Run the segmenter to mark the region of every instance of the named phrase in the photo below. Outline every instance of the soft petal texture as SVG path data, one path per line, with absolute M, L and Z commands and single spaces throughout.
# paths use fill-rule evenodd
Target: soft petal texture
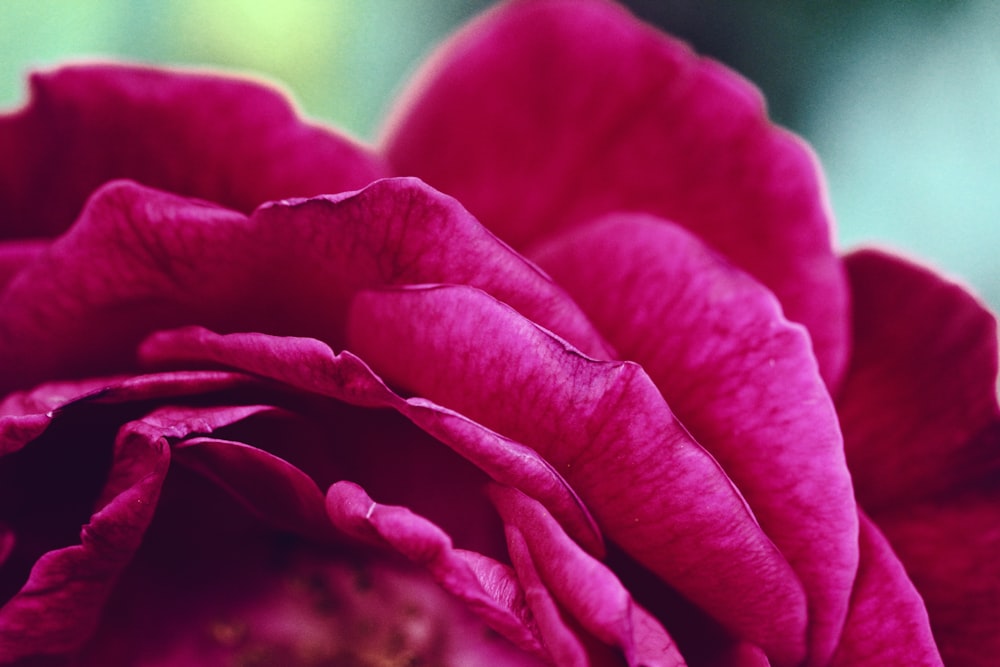
M 19 271 L 39 257 L 48 246 L 48 241 L 32 239 L 28 240 L 0 241 L 0 290 L 2 290 Z
M 351 294 L 364 287 L 413 282 L 457 282 L 479 286 L 592 354 L 606 355 L 605 345 L 573 302 L 536 268 L 483 229 L 455 200 L 437 193 L 413 178 L 378 181 L 361 191 L 307 200 L 288 200 L 263 206 L 248 219 L 241 214 L 122 181 L 105 187 L 93 197 L 77 224 L 16 278 L 0 297 L 0 308 L 6 315 L 0 323 L 0 392 L 57 376 L 120 371 L 134 367 L 134 348 L 141 338 L 157 329 L 197 323 L 222 331 L 240 330 L 314 336 L 341 346 L 345 312 Z M 463 253 L 454 252 L 440 238 L 461 244 Z
M 323 493 L 306 473 L 287 462 L 258 448 L 241 443 L 205 437 L 189 439 L 173 448 L 173 462 L 192 468 L 213 481 L 240 501 L 253 513 L 277 529 L 289 531 L 319 541 L 329 534 Z
M 925 269 L 875 250 L 855 252 L 845 259 L 852 285 L 855 349 L 849 373 L 838 401 L 848 458 L 862 505 L 870 512 L 959 488 L 971 478 L 1000 470 L 1000 450 L 976 439 L 978 435 L 1000 422 L 996 390 L 998 356 L 996 319 L 974 298 L 957 285 L 944 280 Z
M 786 562 L 756 524 L 744 501 L 716 462 L 683 430 L 642 368 L 630 362 L 601 362 L 589 359 L 481 291 L 463 285 L 362 291 L 353 303 L 349 318 L 348 343 L 385 378 L 534 448 L 561 471 L 593 513 L 604 532 L 630 554 L 738 634 L 767 648 L 777 664 L 795 663 L 803 657 L 806 621 L 802 588 Z
M 524 593 L 515 577 L 504 571 L 505 566 L 482 557 L 454 549 L 448 536 L 435 525 L 405 508 L 375 503 L 358 485 L 348 482 L 332 485 L 327 494 L 327 509 L 334 525 L 348 535 L 370 543 L 387 546 L 426 568 L 445 589 L 463 601 L 495 630 L 524 650 L 543 658 L 549 657 L 548 651 L 537 637 L 533 619 L 525 606 Z
M 936 640 L 946 664 L 989 665 L 1000 651 L 1000 527 L 1000 418 L 996 390 L 998 358 L 996 319 L 966 291 L 923 268 L 874 250 L 849 255 L 847 264 L 854 294 L 856 352 L 839 401 L 849 462 L 856 481 L 858 498 L 888 539 L 926 603 Z
M 844 621 L 858 560 L 857 514 L 835 409 L 818 373 L 807 332 L 786 320 L 775 297 L 751 277 L 728 263 L 684 229 L 649 216 L 616 214 L 556 237 L 531 254 L 573 297 L 622 357 L 640 363 L 691 435 L 717 459 L 746 498 L 762 526 L 796 570 L 809 597 L 811 662 L 824 665 L 832 654 Z
M 773 290 L 791 320 L 807 325 L 825 378 L 836 387 L 847 357 L 846 289 L 842 269 L 831 247 L 830 216 L 815 159 L 803 142 L 769 123 L 759 92 L 734 73 L 711 61 L 699 59 L 684 45 L 640 23 L 621 8 L 603 0 L 546 0 L 504 2 L 447 41 L 418 74 L 390 119 L 382 144 L 395 173 L 418 176 L 464 203 L 477 218 L 518 249 L 554 231 L 614 210 L 645 211 L 684 225 Z
M 512 488 L 495 486 L 490 488 L 490 494 L 505 522 L 509 540 L 524 546 L 525 567 L 533 569 L 543 590 L 547 592 L 586 630 L 602 641 L 621 650 L 629 666 L 636 667 L 681 667 L 685 662 L 667 633 L 633 601 L 631 596 L 611 570 L 574 544 L 541 505 Z M 518 562 L 512 545 L 511 554 L 519 573 Z
M 1000 653 L 1000 500 L 1000 476 L 994 475 L 987 488 L 970 490 L 946 501 L 936 499 L 880 514 L 875 517 L 923 599 L 929 613 L 931 626 L 945 664 L 975 667 L 990 667 Z M 995 451 L 1000 450 L 1000 431 L 991 442 Z
M 279 338 L 257 334 L 234 334 L 222 336 L 200 329 L 193 328 L 156 334 L 143 344 L 142 357 L 147 364 L 208 363 L 221 364 L 282 382 L 294 388 L 359 406 L 391 408 L 480 468 L 496 482 L 515 487 L 542 503 L 559 521 L 563 528 L 589 552 L 598 556 L 604 553 L 603 539 L 587 509 L 559 473 L 533 450 L 494 432 L 461 415 L 418 397 L 405 399 L 393 392 L 356 356 L 348 352 L 336 354 L 326 345 L 312 339 Z
M 915 667 L 936 667 L 943 664 L 934 642 L 923 601 L 887 541 L 870 520 L 863 516 L 860 525 L 860 545 L 861 561 L 851 601 L 851 606 L 844 632 L 832 662 L 832 667 L 853 667 L 859 665 L 905 665 Z
M 30 101 L 21 111 L 0 118 L 0 214 L 4 237 L 57 236 L 75 219 L 88 196 L 106 181 L 127 177 L 153 187 L 208 200 L 248 213 L 262 202 L 294 196 L 307 196 L 356 189 L 385 174 L 380 162 L 369 151 L 332 132 L 302 121 L 282 93 L 260 83 L 209 74 L 116 65 L 80 65 L 32 75 Z

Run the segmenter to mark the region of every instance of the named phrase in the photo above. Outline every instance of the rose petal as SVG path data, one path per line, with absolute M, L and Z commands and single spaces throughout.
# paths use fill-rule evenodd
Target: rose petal
M 557 230 L 614 210 L 643 211 L 683 224 L 774 291 L 790 319 L 807 325 L 825 378 L 835 387 L 847 357 L 846 290 L 842 269 L 831 247 L 830 217 L 816 161 L 802 141 L 770 124 L 758 91 L 733 72 L 712 61 L 699 59 L 684 45 L 647 27 L 612 2 L 569 0 L 503 3 L 444 43 L 417 76 L 389 121 L 382 144 L 396 174 L 415 175 L 465 203 L 476 217 L 518 249 Z
M 341 482 L 331 486 L 327 494 L 327 510 L 334 525 L 348 535 L 365 542 L 388 546 L 427 569 L 441 586 L 464 602 L 491 627 L 525 651 L 544 658 L 547 654 L 535 635 L 532 621 L 524 605 L 523 593 L 515 578 L 501 574 L 503 566 L 497 563 L 490 563 L 483 557 L 466 558 L 465 553 L 452 548 L 450 538 L 436 526 L 405 508 L 375 503 L 359 486 L 350 482 Z
M 121 181 L 105 187 L 91 201 L 77 225 L 20 275 L 0 297 L 0 326 L 0 393 L 57 376 L 115 372 L 132 368 L 136 343 L 152 331 L 196 322 L 220 331 L 242 330 L 315 336 L 339 345 L 347 303 L 354 291 L 365 287 L 412 282 L 457 282 L 481 287 L 593 354 L 606 355 L 606 347 L 574 303 L 535 267 L 493 237 L 453 201 L 411 178 L 380 181 L 359 192 L 321 198 L 274 203 L 257 210 L 249 220 L 239 214 Z
M 115 441 L 113 459 L 89 519 L 80 531 L 78 544 L 50 550 L 35 559 L 27 580 L 18 592 L 0 607 L 0 663 L 28 656 L 55 654 L 77 650 L 95 630 L 100 620 L 101 610 L 116 581 L 135 553 L 152 518 L 171 457 L 167 439 L 184 437 L 193 432 L 207 433 L 241 419 L 260 408 L 193 408 L 165 407 L 122 427 Z
M 226 365 L 280 381 L 296 388 L 360 406 L 392 408 L 484 471 L 496 482 L 517 488 L 544 504 L 571 536 L 592 554 L 601 555 L 604 550 L 602 538 L 586 508 L 562 477 L 533 450 L 485 428 L 454 412 L 421 398 L 404 399 L 392 392 L 360 359 L 348 352 L 335 355 L 329 347 L 316 340 L 272 337 L 259 334 L 236 334 L 221 336 L 202 329 L 191 328 L 157 334 L 144 343 L 141 353 L 146 363 L 209 362 Z
M 17 273 L 40 256 L 49 245 L 48 241 L 30 239 L 28 240 L 6 241 L 0 242 L 0 292 Z
M 857 514 L 836 413 L 819 375 L 807 332 L 786 320 L 775 297 L 759 283 L 718 256 L 685 229 L 648 216 L 616 214 L 552 239 L 531 256 L 567 290 L 621 355 L 642 365 L 687 430 L 718 460 L 753 509 L 765 532 L 773 539 L 801 579 L 809 600 L 811 663 L 827 664 L 844 622 L 858 561 Z
M 846 258 L 854 302 L 854 354 L 838 404 L 848 458 L 861 504 L 872 514 L 882 508 L 964 487 L 968 481 L 1000 467 L 1000 451 L 974 437 L 1000 418 L 996 390 L 998 362 L 997 323 L 993 315 L 963 289 L 912 263 L 875 251 L 855 252 Z
M 492 486 L 489 492 L 507 527 L 512 559 L 519 574 L 525 569 L 538 576 L 540 589 L 548 593 L 586 630 L 602 641 L 621 650 L 630 666 L 678 666 L 686 664 L 673 642 L 659 624 L 641 609 L 611 570 L 574 544 L 541 505 L 509 487 Z
M 260 449 L 241 443 L 205 437 L 189 439 L 173 448 L 173 460 L 197 471 L 226 490 L 257 516 L 275 528 L 296 533 L 318 541 L 329 534 L 329 524 L 326 518 L 324 495 L 308 475 L 289 463 Z
M 879 514 L 875 519 L 893 547 L 927 606 L 931 626 L 945 664 L 989 667 L 1000 653 L 1000 497 L 1000 475 L 995 474 L 979 488 L 973 487 L 957 498 L 935 499 Z M 1000 452 L 1000 425 L 994 430 L 991 444 L 994 452 Z
M 860 545 L 861 561 L 844 632 L 831 664 L 835 667 L 852 667 L 858 665 L 905 665 L 934 667 L 943 664 L 934 643 L 923 601 L 909 580 L 907 572 L 895 556 L 888 542 L 869 519 L 862 514 L 860 525 Z
M 777 664 L 796 663 L 803 658 L 805 622 L 803 591 L 788 565 L 760 529 L 722 469 L 680 426 L 647 375 L 634 363 L 592 361 L 481 291 L 460 285 L 361 292 L 350 310 L 348 342 L 383 377 L 532 447 L 561 471 L 593 512 L 602 530 L 626 551 L 742 637 L 766 647 Z
M 213 201 L 247 213 L 266 200 L 331 193 L 359 188 L 384 174 L 380 161 L 366 149 L 325 129 L 303 122 L 282 93 L 257 82 L 205 73 L 160 70 L 139 66 L 103 65 L 75 65 L 31 76 L 31 99 L 21 111 L 0 118 L 0 220 L 5 222 L 0 237 L 56 236 L 74 220 L 88 196 L 104 182 L 125 177 L 157 188 Z

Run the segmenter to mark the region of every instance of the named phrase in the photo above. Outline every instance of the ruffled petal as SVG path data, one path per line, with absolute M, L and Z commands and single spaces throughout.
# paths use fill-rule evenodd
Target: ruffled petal
M 773 539 L 799 575 L 809 599 L 811 661 L 825 665 L 835 647 L 845 618 L 858 561 L 857 514 L 836 413 L 819 375 L 807 333 L 785 319 L 776 298 L 758 282 L 721 258 L 683 228 L 643 215 L 616 214 L 557 237 L 536 249 L 531 256 L 566 288 L 621 356 L 641 363 L 687 430 L 717 459 L 746 498 L 766 533 Z
M 349 536 L 370 544 L 389 547 L 426 568 L 443 588 L 461 600 L 495 630 L 524 650 L 543 659 L 550 657 L 536 635 L 533 619 L 525 606 L 524 593 L 518 581 L 506 567 L 479 555 L 470 556 L 469 552 L 454 549 L 448 536 L 435 525 L 405 508 L 375 503 L 359 486 L 350 482 L 342 482 L 332 485 L 327 494 L 327 511 L 335 526 Z
M 916 667 L 935 667 L 943 665 L 929 627 L 926 609 L 922 600 L 888 542 L 870 520 L 862 514 L 860 525 L 860 544 L 861 562 L 851 601 L 851 607 L 840 643 L 831 663 L 832 667 L 853 667 L 859 665 L 904 665 Z
M 600 556 L 604 553 L 603 539 L 587 509 L 559 473 L 533 450 L 494 432 L 461 415 L 418 397 L 404 399 L 390 390 L 359 358 L 348 352 L 336 354 L 325 344 L 311 339 L 280 338 L 257 334 L 235 334 L 221 336 L 202 329 L 192 328 L 156 334 L 142 345 L 142 357 L 147 364 L 207 363 L 220 364 L 279 381 L 297 389 L 363 407 L 384 407 L 393 409 L 482 470 L 494 481 L 517 488 L 541 503 L 556 517 L 567 532 L 590 553 Z
M 969 480 L 1000 469 L 1000 451 L 975 437 L 1000 417 L 996 389 L 998 362 L 997 319 L 965 290 L 912 263 L 872 250 L 851 253 L 846 259 L 853 295 L 855 349 L 838 405 L 849 462 L 860 502 L 870 514 L 886 507 L 964 487 Z
M 530 570 L 530 574 L 538 578 L 541 590 L 546 592 L 584 629 L 600 640 L 619 649 L 630 667 L 679 667 L 686 664 L 673 642 L 662 627 L 637 604 L 612 571 L 574 544 L 541 505 L 512 488 L 495 486 L 490 488 L 490 494 L 506 525 L 512 558 L 517 571 Z
M 321 127 L 302 121 L 283 93 L 257 82 L 212 74 L 162 70 L 138 66 L 104 65 L 77 65 L 31 76 L 31 98 L 23 109 L 0 120 L 0 238 L 57 236 L 75 219 L 89 195 L 107 181 L 126 177 L 156 188 L 212 201 L 247 213 L 263 202 L 288 197 L 335 193 L 361 187 L 385 174 L 380 162 L 368 149 Z
M 615 210 L 648 212 L 684 225 L 770 288 L 780 298 L 789 319 L 804 324 L 810 332 L 825 380 L 836 387 L 847 357 L 846 287 L 841 266 L 831 247 L 831 219 L 815 158 L 803 142 L 769 123 L 759 92 L 731 70 L 695 56 L 686 46 L 642 24 L 617 5 L 601 0 L 547 0 L 503 3 L 446 41 L 418 74 L 389 121 L 382 146 L 396 174 L 419 176 L 435 187 L 460 199 L 481 222 L 519 249 L 553 232 Z
M 157 329 L 196 323 L 221 331 L 237 330 L 314 336 L 340 346 L 346 308 L 351 295 L 360 288 L 410 282 L 456 282 L 479 286 L 592 354 L 607 355 L 607 348 L 572 301 L 541 272 L 486 231 L 455 202 L 414 179 L 382 180 L 359 192 L 330 197 L 272 203 L 256 211 L 249 220 L 242 214 L 125 182 L 107 185 L 91 200 L 78 223 L 19 275 L 0 297 L 0 369 L 0 393 L 58 376 L 116 372 L 134 368 L 134 349 L 140 339 Z
M 387 380 L 448 407 L 533 448 L 565 476 L 595 516 L 603 531 L 634 557 L 742 637 L 767 648 L 777 664 L 797 663 L 805 650 L 805 598 L 794 573 L 757 524 L 744 501 L 717 463 L 685 432 L 645 373 L 634 362 L 594 362 L 479 290 L 461 285 L 363 291 L 354 300 L 349 319 L 348 344 Z
M 30 239 L 28 240 L 0 241 L 0 293 L 20 270 L 29 265 L 42 254 L 49 244 L 47 240 Z

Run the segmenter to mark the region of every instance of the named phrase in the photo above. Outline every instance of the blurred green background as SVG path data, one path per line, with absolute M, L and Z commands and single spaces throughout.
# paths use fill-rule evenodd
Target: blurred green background
M 751 78 L 765 91 L 773 117 L 811 142 L 825 167 L 842 247 L 875 242 L 920 258 L 970 283 L 995 309 L 1000 309 L 1000 5 L 993 0 L 632 0 L 627 3 L 641 17 L 660 24 Z M 456 25 L 492 3 L 484 0 L 0 0 L 0 106 L 12 107 L 24 100 L 23 75 L 29 69 L 81 58 L 121 58 L 151 62 L 205 65 L 264 75 L 290 90 L 306 114 L 370 139 L 393 94 L 429 48 Z

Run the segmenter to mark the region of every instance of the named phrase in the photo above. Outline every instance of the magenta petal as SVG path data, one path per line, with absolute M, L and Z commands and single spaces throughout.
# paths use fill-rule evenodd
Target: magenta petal
M 326 345 L 311 339 L 279 338 L 256 334 L 235 334 L 223 337 L 200 328 L 158 333 L 143 345 L 142 354 L 147 363 L 207 362 L 226 365 L 285 383 L 293 387 L 360 406 L 393 408 L 422 429 L 480 468 L 496 482 L 517 488 L 543 504 L 587 551 L 599 556 L 604 552 L 603 540 L 586 508 L 559 473 L 533 450 L 487 429 L 463 416 L 420 398 L 404 399 L 391 391 L 360 359 L 348 352 L 335 355 Z
M 831 247 L 830 218 L 816 161 L 801 141 L 769 123 L 760 94 L 742 78 L 714 62 L 697 58 L 686 46 L 643 25 L 614 3 L 597 0 L 545 0 L 503 3 L 445 43 L 415 79 L 390 121 L 383 146 L 396 174 L 419 176 L 435 187 L 460 199 L 483 223 L 519 249 L 554 231 L 615 210 L 648 212 L 686 226 L 774 291 L 790 319 L 807 325 L 825 378 L 835 387 L 847 356 L 846 287 L 841 266 Z
M 332 485 L 327 494 L 326 506 L 331 519 L 336 527 L 348 535 L 365 542 L 387 546 L 426 568 L 443 588 L 464 602 L 491 627 L 524 650 L 541 657 L 547 657 L 534 632 L 531 619 L 524 605 L 523 593 L 516 579 L 504 570 L 504 566 L 479 555 L 469 558 L 466 553 L 453 548 L 449 537 L 435 525 L 405 508 L 375 503 L 359 486 L 348 481 Z
M 854 356 L 838 402 L 848 458 L 860 501 L 868 512 L 877 513 L 880 508 L 961 488 L 1000 464 L 1000 453 L 976 437 L 1000 419 L 996 390 L 998 359 L 996 318 L 965 290 L 916 265 L 875 251 L 860 251 L 846 257 L 854 301 Z
M 1000 653 L 1000 513 L 1000 476 L 995 472 L 981 489 L 972 487 L 959 497 L 946 499 L 936 498 L 883 513 L 874 518 L 892 545 L 926 604 L 933 632 L 945 664 L 990 667 Z M 1000 452 L 1000 425 L 991 441 L 993 452 Z
M 572 301 L 535 267 L 492 236 L 455 202 L 412 178 L 379 181 L 358 193 L 268 204 L 250 217 L 126 182 L 107 185 L 93 197 L 77 224 L 16 278 L 0 298 L 4 318 L 0 323 L 0 392 L 60 376 L 115 372 L 132 368 L 135 345 L 153 330 L 196 323 L 221 331 L 237 330 L 313 336 L 338 345 L 342 342 L 345 311 L 352 294 L 360 288 L 411 282 L 454 282 L 478 285 L 593 355 L 606 355 L 607 348 Z
M 490 489 L 490 495 L 504 520 L 508 531 L 508 540 L 517 543 L 510 548 L 515 567 L 521 572 L 515 552 L 527 550 L 520 555 L 525 561 L 524 567 L 538 575 L 541 588 L 549 593 L 586 630 L 602 641 L 621 650 L 629 666 L 670 667 L 684 664 L 684 660 L 663 628 L 637 605 L 613 572 L 573 543 L 543 507 L 514 489 L 496 486 Z
M 368 150 L 347 139 L 301 120 L 283 94 L 260 83 L 210 74 L 113 65 L 83 65 L 32 75 L 30 103 L 19 112 L 0 118 L 0 216 L 4 222 L 0 237 L 56 236 L 75 219 L 87 197 L 104 182 L 125 177 L 153 187 L 216 202 L 248 213 L 263 202 L 287 197 L 334 193 L 361 187 L 384 174 L 379 161 Z
M 49 241 L 32 239 L 30 240 L 21 240 L 0 242 L 0 292 L 18 272 L 38 258 L 49 245 Z
M 326 517 L 324 494 L 309 476 L 289 463 L 260 449 L 240 443 L 204 437 L 189 439 L 175 446 L 173 450 L 173 461 L 197 471 L 227 491 L 258 517 L 277 529 L 293 532 L 320 541 L 329 534 L 329 523 Z
M 862 515 L 860 526 L 860 545 L 861 561 L 843 636 L 831 663 L 833 667 L 853 667 L 859 665 L 904 665 L 916 667 L 935 667 L 943 664 L 934 643 L 923 602 L 889 544 L 871 521 Z
M 765 647 L 778 664 L 795 663 L 803 658 L 806 616 L 803 590 L 784 558 L 759 528 L 745 503 L 716 461 L 691 439 L 640 367 L 631 362 L 599 362 L 588 358 L 481 291 L 463 285 L 361 292 L 354 302 L 349 323 L 349 344 L 383 377 L 534 448 L 564 475 L 594 514 L 603 531 L 630 554 L 737 634 Z
M 146 436 L 141 429 L 124 431 L 116 443 L 112 471 L 103 493 L 104 498 L 81 531 L 79 544 L 47 552 L 35 562 L 28 580 L 20 590 L 0 608 L 0 662 L 5 663 L 25 657 L 76 651 L 93 633 L 100 618 L 101 610 L 116 580 L 135 552 L 151 519 L 168 466 L 169 450 L 163 438 Z
M 562 235 L 539 247 L 532 257 L 572 295 L 619 354 L 642 365 L 686 428 L 720 463 L 747 500 L 768 536 L 775 542 L 800 577 L 809 600 L 811 661 L 825 665 L 832 653 L 845 618 L 858 560 L 857 513 L 836 412 L 816 367 L 808 334 L 799 326 L 787 322 L 775 297 L 753 278 L 732 266 L 684 229 L 649 216 L 617 214 Z

